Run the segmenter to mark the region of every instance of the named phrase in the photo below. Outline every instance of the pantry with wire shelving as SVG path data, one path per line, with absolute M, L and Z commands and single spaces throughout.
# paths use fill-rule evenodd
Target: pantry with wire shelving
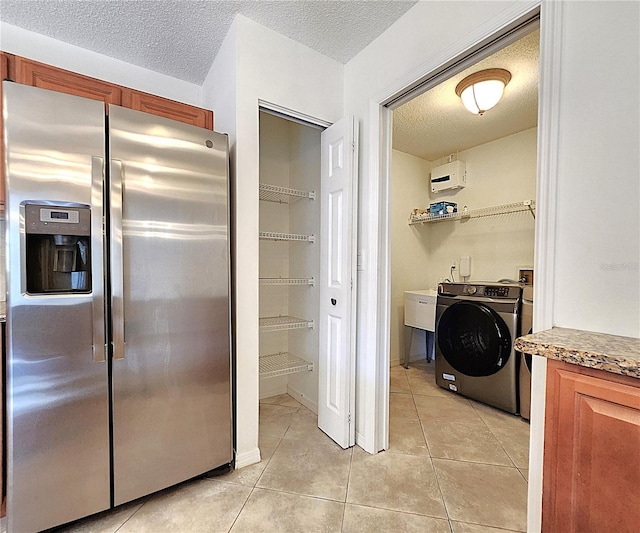
M 319 198 L 320 174 L 320 139 L 321 129 L 300 124 L 261 110 L 260 115 L 259 255 L 259 355 L 260 399 L 287 393 L 316 413 L 318 399 L 318 338 L 320 254 L 320 203 Z

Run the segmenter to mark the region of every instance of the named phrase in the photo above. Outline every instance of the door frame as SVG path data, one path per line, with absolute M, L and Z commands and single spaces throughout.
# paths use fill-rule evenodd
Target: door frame
M 258 112 L 263 111 L 274 115 L 289 121 L 301 124 L 306 126 L 313 127 L 324 130 L 332 125 L 333 123 L 308 115 L 274 103 L 262 99 L 258 99 Z
M 355 117 L 347 115 L 335 122 L 330 122 L 263 99 L 258 99 L 257 113 L 264 112 L 298 124 L 320 130 L 322 134 L 329 128 L 342 121 L 346 118 L 350 118 L 354 123 L 354 143 L 355 157 L 352 151 L 347 156 L 352 159 L 353 170 L 352 183 L 352 212 L 351 216 L 352 230 L 352 237 L 350 251 L 352 258 L 352 267 L 349 296 L 351 300 L 349 343 L 350 349 L 355 352 L 356 348 L 356 334 L 358 310 L 357 287 L 356 255 L 358 248 L 357 238 L 359 183 L 358 167 L 359 139 L 359 123 Z M 356 372 L 355 363 L 351 369 L 351 382 L 349 386 L 348 403 L 348 416 L 351 429 L 348 439 L 348 447 L 355 445 L 355 428 L 356 424 L 354 419 L 357 384 L 358 377 Z M 322 195 L 319 190 L 316 197 L 320 202 Z M 320 409 L 320 392 L 318 398 L 318 418 Z M 326 434 L 337 443 L 341 445 L 330 433 Z M 260 388 L 258 375 L 258 397 L 260 397 Z M 258 163 L 260 160 L 260 152 L 258 146 Z M 261 423 L 258 419 L 258 428 Z
M 555 275 L 556 198 L 558 157 L 557 149 L 562 9 L 562 2 L 516 2 L 430 62 L 424 64 L 375 96 L 369 103 L 369 151 L 370 179 L 374 185 L 363 192 L 362 205 L 378 206 L 377 218 L 366 221 L 369 243 L 363 243 L 369 254 L 368 264 L 378 272 L 362 283 L 361 290 L 375 294 L 375 320 L 367 320 L 367 326 L 372 326 L 366 344 L 373 352 L 374 359 L 366 361 L 369 372 L 375 372 L 374 385 L 363 392 L 360 398 L 369 405 L 375 405 L 365 424 L 375 429 L 368 444 L 376 451 L 388 449 L 389 431 L 390 297 L 389 193 L 391 180 L 392 104 L 400 105 L 402 96 L 418 86 L 428 86 L 429 81 L 473 55 L 514 27 L 540 14 L 540 61 L 536 195 L 535 245 L 534 250 L 536 275 L 534 321 L 534 332 L 553 327 L 553 290 Z M 542 467 L 544 428 L 544 390 L 546 382 L 546 360 L 534 357 L 533 385 L 537 392 L 531 407 L 531 430 L 528 496 L 528 531 L 540 531 L 542 499 Z

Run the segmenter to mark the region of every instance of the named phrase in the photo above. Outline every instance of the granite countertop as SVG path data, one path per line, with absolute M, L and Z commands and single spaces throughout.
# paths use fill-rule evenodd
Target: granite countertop
M 551 329 L 521 337 L 515 340 L 515 348 L 522 352 L 562 361 L 581 366 L 633 377 L 640 379 L 640 339 L 564 328 L 553 328 Z

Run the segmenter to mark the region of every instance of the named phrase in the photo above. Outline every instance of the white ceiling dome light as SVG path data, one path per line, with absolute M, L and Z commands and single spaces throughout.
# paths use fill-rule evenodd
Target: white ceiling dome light
M 455 89 L 456 94 L 461 98 L 464 106 L 471 112 L 481 116 L 486 111 L 492 108 L 499 102 L 502 97 L 505 87 L 509 82 L 511 78 L 511 73 L 504 69 L 496 68 L 492 68 L 473 73 L 459 82 Z

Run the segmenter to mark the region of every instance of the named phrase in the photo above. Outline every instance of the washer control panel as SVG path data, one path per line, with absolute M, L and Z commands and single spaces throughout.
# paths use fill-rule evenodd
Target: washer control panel
M 486 286 L 483 294 L 487 297 L 502 298 L 509 297 L 509 292 L 510 287 L 506 286 Z
M 522 287 L 517 284 L 487 284 L 483 283 L 479 284 L 442 282 L 438 285 L 438 294 L 452 296 L 465 296 L 475 298 L 510 299 L 517 299 L 521 297 Z

